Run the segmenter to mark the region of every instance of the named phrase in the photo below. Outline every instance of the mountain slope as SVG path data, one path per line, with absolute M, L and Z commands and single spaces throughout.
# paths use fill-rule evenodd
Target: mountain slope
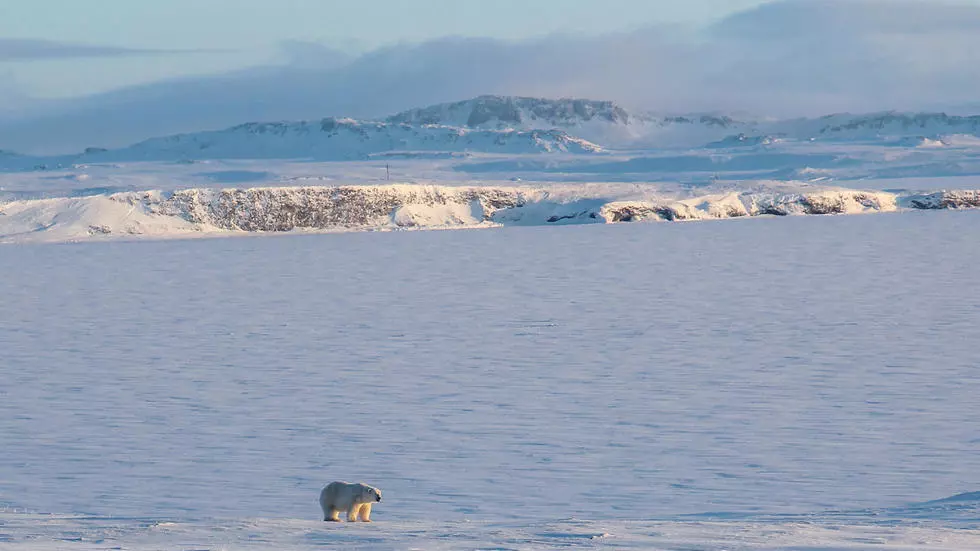
M 854 139 L 863 137 L 872 138 L 920 136 L 935 137 L 958 134 L 966 134 L 977 135 L 980 131 L 980 116 L 951 116 L 944 113 L 913 113 L 888 112 L 864 115 L 833 115 L 815 120 L 823 124 L 816 133 L 823 137 L 846 138 Z
M 86 160 L 99 161 L 134 160 L 259 159 L 275 158 L 280 159 L 300 158 L 323 160 L 352 160 L 392 152 L 476 152 L 516 154 L 566 152 L 587 154 L 600 151 L 601 147 L 558 130 L 477 130 L 444 126 L 399 124 L 328 118 L 318 122 L 248 123 L 224 130 L 185 134 L 147 140 L 120 150 L 87 152 Z
M 651 113 L 630 111 L 612 102 L 583 99 L 551 99 L 486 95 L 463 101 L 439 104 L 402 112 L 385 119 L 389 123 L 418 125 L 435 124 L 474 129 L 516 130 L 559 129 L 606 147 L 621 148 L 723 147 L 728 144 L 734 147 L 769 145 L 777 138 L 800 140 L 898 140 L 902 138 L 927 138 L 935 140 L 944 136 L 960 134 L 980 135 L 980 116 L 956 116 L 943 113 L 909 112 L 884 112 L 864 114 L 839 113 L 816 118 L 777 120 L 741 120 L 722 115 L 704 114 L 662 116 Z
M 485 95 L 468 100 L 441 104 L 405 111 L 389 117 L 387 121 L 392 123 L 435 124 L 474 128 L 543 128 L 574 127 L 594 120 L 614 124 L 630 124 L 636 117 L 611 101 L 599 101 L 584 99 L 550 99 L 525 97 Z
M 688 116 L 663 117 L 644 112 L 632 112 L 614 102 L 583 99 L 550 99 L 529 97 L 484 95 L 468 100 L 434 105 L 401 112 L 386 119 L 389 123 L 434 124 L 483 129 L 562 129 L 587 140 L 611 147 L 654 146 L 667 146 L 680 143 L 694 146 L 723 137 L 733 130 L 746 125 L 730 118 L 703 114 Z
M 606 148 L 622 150 L 681 149 L 716 150 L 769 148 L 781 142 L 834 141 L 909 147 L 938 147 L 975 141 L 950 136 L 980 136 L 980 116 L 955 116 L 942 113 L 907 113 L 837 114 L 811 119 L 753 121 L 712 114 L 665 116 L 630 111 L 612 102 L 581 99 L 552 99 L 500 96 L 481 96 L 473 99 L 404 111 L 380 121 L 328 118 L 314 122 L 247 123 L 226 129 L 153 138 L 122 149 L 110 150 L 91 148 L 77 155 L 50 157 L 28 157 L 0 151 L 0 170 L 15 171 L 59 168 L 78 163 L 152 161 L 183 161 L 213 159 L 296 159 L 334 161 L 363 159 L 394 154 L 412 156 L 453 155 L 461 153 L 524 154 L 554 153 L 593 154 Z

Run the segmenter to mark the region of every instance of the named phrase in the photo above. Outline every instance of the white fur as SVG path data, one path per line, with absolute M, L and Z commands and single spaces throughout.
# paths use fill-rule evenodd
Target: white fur
M 347 511 L 347 522 L 353 522 L 359 519 L 364 522 L 371 522 L 370 515 L 373 504 L 381 501 L 381 491 L 374 487 L 361 483 L 351 483 L 340 481 L 335 481 L 324 487 L 320 494 L 319 502 L 324 515 L 324 521 L 340 521 L 339 515 L 340 511 Z

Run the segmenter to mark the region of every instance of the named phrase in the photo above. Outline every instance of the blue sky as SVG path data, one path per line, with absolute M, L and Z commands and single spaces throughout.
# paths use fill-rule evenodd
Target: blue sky
M 5 81 L 9 94 L 15 88 L 27 96 L 62 97 L 93 93 L 120 86 L 177 76 L 205 74 L 282 61 L 282 41 L 316 42 L 356 53 L 399 41 L 418 41 L 450 35 L 519 39 L 554 33 L 598 34 L 662 23 L 706 24 L 737 11 L 761 4 L 765 0 L 566 0 L 70 0 L 3 0 L 0 4 L 0 40 L 29 39 L 137 49 L 190 50 L 194 53 L 157 55 L 127 55 L 123 52 L 103 52 L 94 58 L 47 59 L 4 58 L 0 49 L 0 81 Z

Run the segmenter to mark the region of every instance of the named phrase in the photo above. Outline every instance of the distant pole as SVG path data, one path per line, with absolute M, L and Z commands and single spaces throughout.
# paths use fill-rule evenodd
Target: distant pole
M 386 164 L 386 180 L 389 180 L 390 182 L 390 171 L 389 164 Z

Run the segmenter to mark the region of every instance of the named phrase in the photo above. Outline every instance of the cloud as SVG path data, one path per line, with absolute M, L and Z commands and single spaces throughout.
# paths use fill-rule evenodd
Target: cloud
M 292 40 L 280 42 L 279 49 L 285 60 L 285 64 L 298 68 L 305 67 L 315 70 L 326 71 L 336 69 L 348 64 L 355 59 L 352 55 L 344 51 L 314 42 Z
M 0 67 L 0 123 L 30 108 L 34 101 L 13 73 Z
M 743 92 L 733 99 L 756 111 L 768 104 L 771 110 L 809 114 L 840 110 L 920 109 L 948 106 L 972 100 L 970 89 L 980 83 L 980 6 L 935 0 L 785 0 L 732 16 L 708 30 L 708 40 L 703 57 L 715 60 L 712 68 L 701 75 L 710 82 Z
M 721 111 L 780 116 L 815 115 L 844 111 L 936 109 L 973 103 L 980 83 L 980 7 L 934 0 L 781 0 L 744 12 L 697 31 L 653 26 L 635 32 L 596 36 L 557 35 L 517 42 L 470 38 L 446 38 L 418 44 L 395 44 L 352 58 L 309 44 L 288 44 L 289 63 L 222 75 L 157 83 L 46 106 L 47 114 L 0 126 L 0 149 L 75 148 L 87 145 L 120 145 L 155 135 L 222 127 L 253 120 L 311 119 L 326 116 L 376 117 L 413 107 L 490 93 L 559 97 L 585 97 L 616 100 L 627 106 L 663 112 Z
M 757 39 L 792 39 L 801 34 L 818 33 L 823 36 L 840 37 L 877 33 L 916 35 L 929 35 L 939 32 L 974 32 L 980 25 L 980 10 L 975 4 L 938 0 L 784 0 L 773 2 L 731 16 L 714 26 L 716 35 L 739 39 L 750 37 Z
M 108 46 L 72 43 L 30 39 L 10 39 L 0 38 L 0 62 L 84 58 L 95 58 L 154 55 L 184 53 L 191 52 L 179 50 L 165 50 L 137 49 Z

